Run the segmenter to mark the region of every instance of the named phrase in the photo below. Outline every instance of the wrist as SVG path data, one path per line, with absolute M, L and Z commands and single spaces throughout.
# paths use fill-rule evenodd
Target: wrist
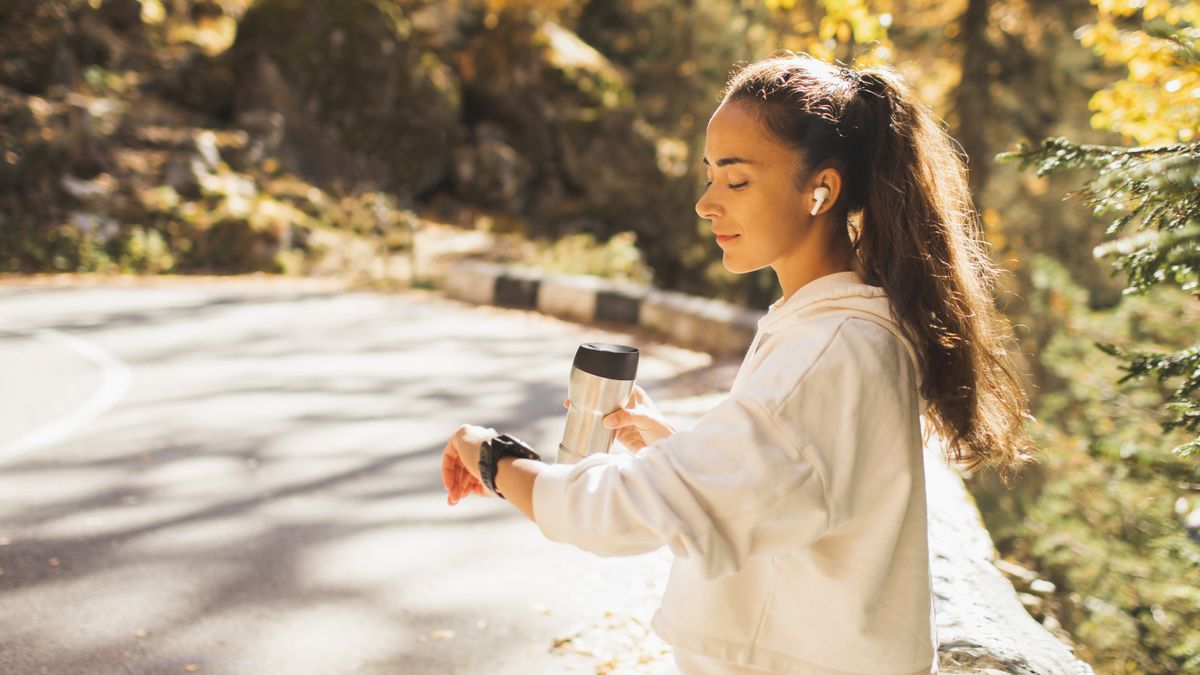
M 539 455 L 529 445 L 517 438 L 508 434 L 500 434 L 484 441 L 480 447 L 480 459 L 479 466 L 480 478 L 485 487 L 494 494 L 503 498 L 507 498 L 503 491 L 497 487 L 497 478 L 500 471 L 501 462 L 518 458 L 531 459 L 541 461 Z

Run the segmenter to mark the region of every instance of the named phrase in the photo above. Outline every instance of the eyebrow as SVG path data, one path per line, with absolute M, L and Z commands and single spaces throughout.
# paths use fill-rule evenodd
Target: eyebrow
M 737 157 L 724 157 L 716 161 L 716 165 L 719 167 L 735 164 L 755 164 L 756 162 L 745 158 Z M 709 165 L 709 160 L 703 156 L 702 161 L 705 165 Z

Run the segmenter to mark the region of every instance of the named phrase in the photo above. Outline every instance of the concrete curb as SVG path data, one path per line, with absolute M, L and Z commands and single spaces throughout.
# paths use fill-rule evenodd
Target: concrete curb
M 939 640 L 939 660 L 942 673 L 1019 673 L 1025 675 L 1089 675 L 1094 671 L 1023 609 L 1011 582 L 996 569 L 994 545 L 960 476 L 948 466 L 940 449 L 926 448 L 926 462 L 931 566 Z M 449 296 L 468 302 L 534 310 L 581 323 L 604 322 L 641 327 L 662 335 L 669 341 L 721 356 L 743 356 L 754 338 L 761 313 L 719 301 L 586 276 L 546 275 L 532 268 L 467 260 L 448 264 L 441 285 Z
M 562 275 L 544 275 L 535 269 L 477 261 L 461 261 L 448 266 L 442 286 L 450 297 L 474 303 L 533 310 L 569 320 L 586 323 L 599 322 L 640 327 L 661 335 L 672 342 L 719 356 L 743 355 L 753 340 L 761 313 L 721 301 L 588 276 Z

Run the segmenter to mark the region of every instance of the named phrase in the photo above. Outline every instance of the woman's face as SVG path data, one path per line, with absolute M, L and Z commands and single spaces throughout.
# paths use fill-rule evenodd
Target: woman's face
M 723 261 L 725 268 L 732 273 L 748 273 L 770 265 L 778 272 L 790 262 L 805 257 L 800 246 L 806 236 L 806 213 L 810 203 L 795 185 L 795 175 L 800 165 L 799 153 L 782 145 L 764 129 L 744 103 L 727 102 L 719 106 L 707 125 L 704 159 L 709 185 L 696 206 L 697 215 L 711 221 L 714 235 L 736 235 L 731 239 L 718 241 L 724 252 Z

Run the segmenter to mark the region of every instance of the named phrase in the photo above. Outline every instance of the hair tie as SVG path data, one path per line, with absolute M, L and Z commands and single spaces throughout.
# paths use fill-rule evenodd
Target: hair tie
M 884 78 L 873 72 L 856 73 L 856 81 L 860 92 L 866 92 L 882 99 L 889 99 L 891 91 L 890 85 Z
M 853 68 L 846 66 L 839 66 L 841 73 L 845 79 L 847 79 L 857 87 L 861 87 L 863 84 L 863 74 Z

